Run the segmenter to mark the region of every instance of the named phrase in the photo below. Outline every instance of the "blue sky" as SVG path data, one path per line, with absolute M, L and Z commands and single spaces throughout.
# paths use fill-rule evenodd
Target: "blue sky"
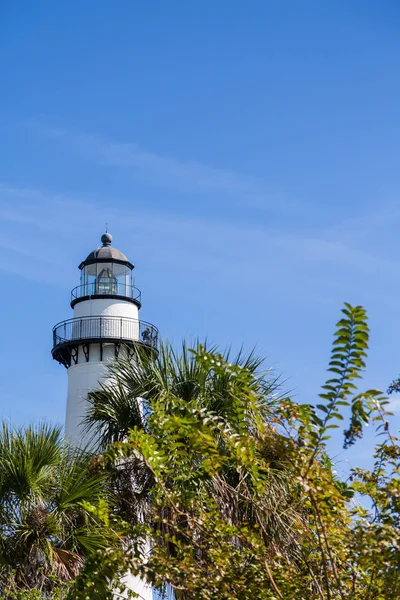
M 95 1 L 61 3 L 4 1 L 0 8 L 0 61 L 2 80 L 0 123 L 0 218 L 2 345 L 1 416 L 19 424 L 40 419 L 63 421 L 67 382 L 65 369 L 51 360 L 51 328 L 56 322 L 70 317 L 69 292 L 78 282 L 78 264 L 98 243 L 107 220 L 116 245 L 136 264 L 136 283 L 143 292 L 142 318 L 157 323 L 163 336 L 177 343 L 182 338 L 207 337 L 223 346 L 255 346 L 301 401 L 314 401 L 325 375 L 333 329 L 343 301 L 362 304 L 369 310 L 372 338 L 366 385 L 384 388 L 400 371 L 399 193 L 400 10 L 396 2 L 242 1 L 165 2 Z M 354 463 L 362 462 L 371 436 L 351 453 Z

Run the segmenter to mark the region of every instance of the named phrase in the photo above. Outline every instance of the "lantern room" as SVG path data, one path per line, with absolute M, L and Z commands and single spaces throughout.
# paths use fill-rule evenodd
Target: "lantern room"
M 105 233 L 101 238 L 102 246 L 92 251 L 85 260 L 79 266 L 81 273 L 81 283 L 71 292 L 71 306 L 74 307 L 76 303 L 89 298 L 98 297 L 124 298 L 126 300 L 134 302 L 140 309 L 140 291 L 134 287 L 132 274 L 134 266 L 123 253 L 111 246 L 112 240 L 111 234 Z

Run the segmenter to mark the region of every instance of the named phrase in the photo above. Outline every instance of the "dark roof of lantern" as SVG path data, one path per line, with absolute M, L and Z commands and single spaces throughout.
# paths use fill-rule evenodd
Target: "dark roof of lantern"
M 87 257 L 79 266 L 81 270 L 85 265 L 90 264 L 96 262 L 108 262 L 106 261 L 114 262 L 123 263 L 133 269 L 134 266 L 129 260 L 122 252 L 115 248 L 111 246 L 112 238 L 111 234 L 107 233 L 102 235 L 101 240 L 103 245 L 100 247 L 93 250 Z

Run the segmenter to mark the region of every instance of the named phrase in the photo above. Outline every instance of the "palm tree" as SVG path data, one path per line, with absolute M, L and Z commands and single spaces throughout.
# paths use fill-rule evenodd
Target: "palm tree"
M 175 351 L 169 343 L 162 343 L 156 357 L 149 358 L 149 354 L 144 350 L 137 350 L 135 362 L 125 359 L 120 360 L 110 366 L 110 377 L 100 390 L 89 394 L 89 408 L 85 419 L 86 427 L 90 430 L 102 450 L 109 444 L 127 439 L 129 430 L 135 427 L 146 429 L 146 416 L 155 402 L 166 402 L 169 395 L 179 397 L 190 406 L 204 409 L 227 420 L 233 426 L 243 423 L 244 416 L 232 400 L 241 392 L 242 381 L 237 379 L 234 373 L 224 374 L 205 368 L 199 353 L 190 350 L 184 341 L 180 352 Z M 278 380 L 272 376 L 271 372 L 260 372 L 262 361 L 252 352 L 246 356 L 242 351 L 232 358 L 229 350 L 221 354 L 221 360 L 248 372 L 251 379 L 245 385 L 263 397 L 266 409 L 275 402 L 274 396 L 278 387 Z M 217 354 L 216 347 L 209 348 L 203 347 L 205 352 Z
M 45 595 L 51 592 L 55 580 L 68 581 L 76 575 L 88 555 L 107 544 L 105 536 L 92 513 L 84 508 L 84 501 L 95 504 L 101 496 L 104 485 L 103 477 L 90 471 L 90 456 L 84 452 L 69 448 L 63 441 L 59 428 L 46 425 L 32 426 L 22 429 L 13 429 L 4 423 L 0 435 L 0 597 L 7 597 L 7 590 L 39 588 Z

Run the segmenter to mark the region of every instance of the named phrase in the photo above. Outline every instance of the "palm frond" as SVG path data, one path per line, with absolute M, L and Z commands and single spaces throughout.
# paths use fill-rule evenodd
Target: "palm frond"
M 60 428 L 42 424 L 35 427 L 14 428 L 4 423 L 0 433 L 0 462 L 1 466 L 0 493 L 0 596 L 4 586 L 14 577 L 22 587 L 50 585 L 52 574 L 56 573 L 62 579 L 70 579 L 82 563 L 87 555 L 104 546 L 107 534 L 95 515 L 85 508 L 85 503 L 96 503 L 106 491 L 103 474 L 91 472 L 89 468 L 90 455 L 82 450 L 71 449 L 62 439 Z
M 122 358 L 110 367 L 110 376 L 106 382 L 101 385 L 100 390 L 89 394 L 89 408 L 84 421 L 87 431 L 92 432 L 93 437 L 100 440 L 100 447 L 104 448 L 109 444 L 126 439 L 130 429 L 137 427 L 145 430 L 147 417 L 156 401 L 165 402 L 170 395 L 219 415 L 231 422 L 235 420 L 243 420 L 243 412 L 238 413 L 238 405 L 233 400 L 241 393 L 239 380 L 235 379 L 235 372 L 218 373 L 205 367 L 196 353 L 184 341 L 178 353 L 169 343 L 161 343 L 157 357 L 150 361 L 147 352 L 138 350 L 134 361 Z M 245 384 L 261 394 L 266 404 L 271 403 L 279 384 L 278 380 L 272 377 L 270 371 L 261 371 L 262 361 L 253 350 L 248 355 L 242 350 L 232 358 L 230 349 L 221 354 L 223 362 L 230 360 L 231 366 L 243 369 L 252 379 Z M 203 345 L 204 351 L 216 353 L 218 349 L 214 346 L 208 347 Z M 199 342 L 195 341 L 194 347 L 199 347 Z

